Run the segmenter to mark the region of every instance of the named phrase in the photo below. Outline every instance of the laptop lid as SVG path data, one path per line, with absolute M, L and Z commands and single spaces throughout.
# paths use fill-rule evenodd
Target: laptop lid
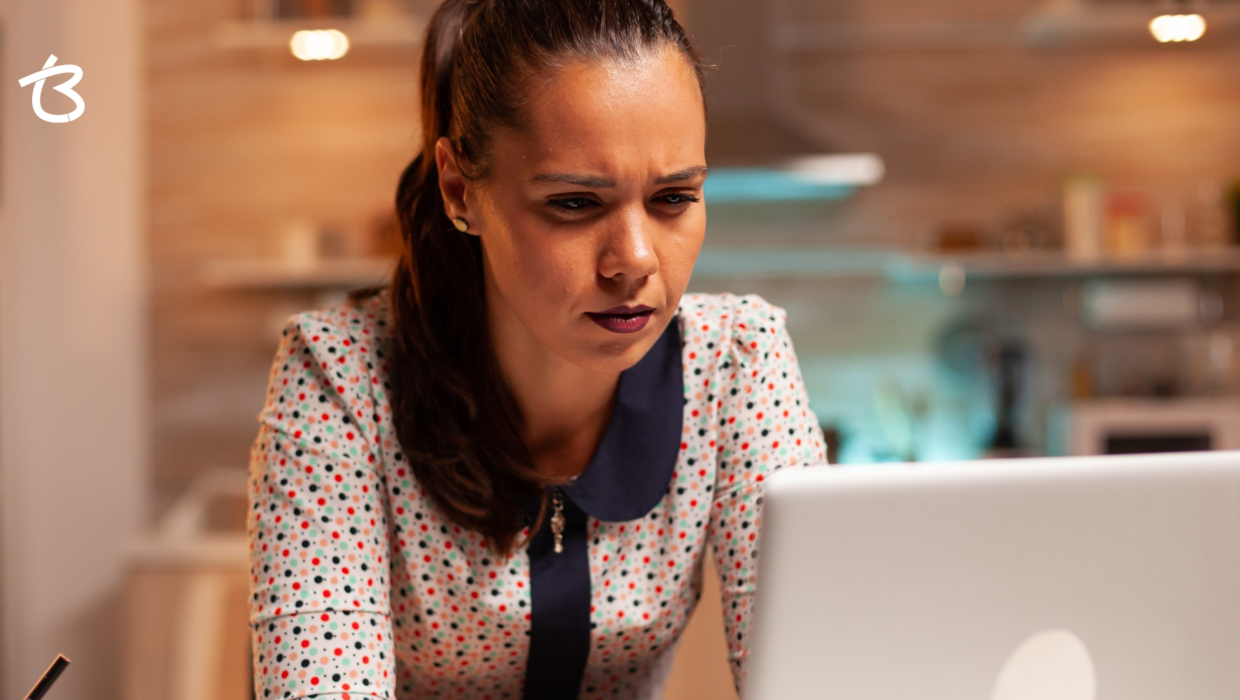
M 1173 700 L 1233 700 L 1240 696 L 1240 451 L 875 466 L 863 468 L 792 468 L 776 472 L 767 486 L 746 700 Z

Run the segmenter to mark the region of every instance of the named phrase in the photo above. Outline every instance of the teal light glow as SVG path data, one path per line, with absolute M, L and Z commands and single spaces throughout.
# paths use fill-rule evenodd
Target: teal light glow
M 704 192 L 707 202 L 745 202 L 811 200 L 840 200 L 851 196 L 856 187 L 847 185 L 815 182 L 797 173 L 765 168 L 735 168 L 724 167 L 711 169 L 704 185 Z

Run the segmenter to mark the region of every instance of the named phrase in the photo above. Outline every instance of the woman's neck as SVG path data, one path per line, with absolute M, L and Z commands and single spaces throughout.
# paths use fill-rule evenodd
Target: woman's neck
M 610 420 L 620 373 L 605 374 L 584 370 L 550 351 L 514 318 L 492 319 L 491 328 L 493 346 L 503 375 L 521 412 L 521 436 L 539 472 L 546 476 L 566 479 L 575 476 L 585 469 L 602 439 Z
M 575 476 L 585 469 L 601 441 L 611 417 L 619 375 L 610 378 L 584 372 L 574 367 L 578 371 L 550 372 L 541 375 L 522 371 L 509 375 L 519 379 L 509 382 L 522 415 L 521 435 L 538 471 L 545 476 L 567 478 Z

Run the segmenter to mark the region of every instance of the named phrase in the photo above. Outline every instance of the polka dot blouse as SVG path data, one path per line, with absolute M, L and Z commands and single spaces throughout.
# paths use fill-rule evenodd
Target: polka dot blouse
M 596 456 L 579 479 L 563 490 L 568 523 L 563 554 L 546 545 L 545 528 L 508 558 L 495 557 L 478 534 L 453 525 L 441 515 L 412 476 L 394 433 L 386 379 L 392 329 L 386 292 L 361 302 L 293 316 L 284 330 L 251 454 L 248 526 L 252 580 L 249 605 L 256 698 L 457 699 L 573 698 L 657 698 L 673 649 L 700 595 L 703 557 L 712 550 L 719 571 L 730 660 L 738 687 L 743 687 L 756 568 L 762 484 L 772 471 L 785 466 L 826 463 L 823 437 L 809 404 L 782 310 L 757 296 L 687 294 L 664 335 L 638 365 L 622 373 L 615 414 Z

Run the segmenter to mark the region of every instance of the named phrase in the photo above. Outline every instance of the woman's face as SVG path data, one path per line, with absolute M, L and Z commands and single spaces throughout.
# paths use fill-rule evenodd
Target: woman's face
M 590 372 L 619 372 L 633 365 L 649 350 L 676 312 L 704 238 L 706 219 L 702 188 L 706 173 L 704 108 L 695 72 L 676 49 L 670 48 L 637 63 L 568 64 L 532 93 L 528 107 L 529 129 L 495 133 L 491 175 L 477 186 L 454 178 L 449 140 L 441 139 L 436 150 L 449 216 L 462 216 L 482 239 L 489 321 L 499 353 L 544 354 L 529 361 L 547 362 L 546 351 Z M 457 181 L 462 195 L 455 203 L 450 192 Z

